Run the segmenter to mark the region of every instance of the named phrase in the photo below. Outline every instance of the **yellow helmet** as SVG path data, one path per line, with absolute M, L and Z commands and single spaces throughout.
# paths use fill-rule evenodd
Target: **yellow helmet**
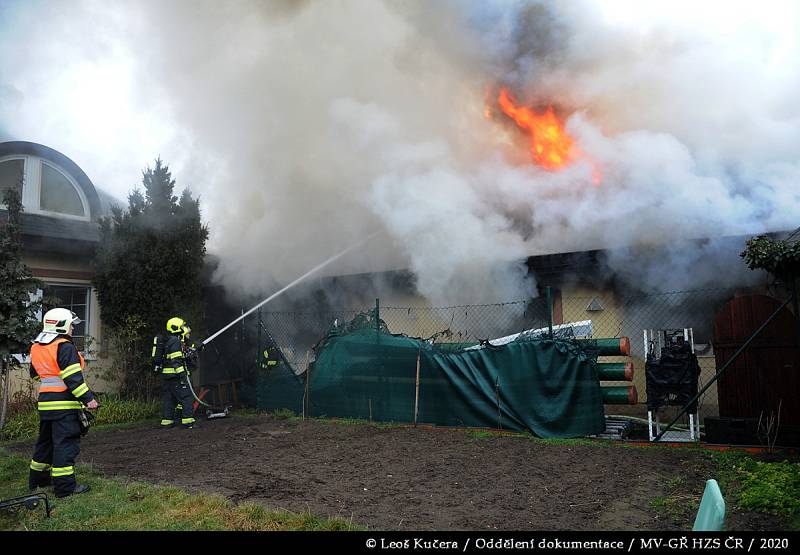
M 173 334 L 180 334 L 182 338 L 186 339 L 186 336 L 190 333 L 191 329 L 182 318 L 175 316 L 177 317 L 170 318 L 166 325 L 166 330 Z

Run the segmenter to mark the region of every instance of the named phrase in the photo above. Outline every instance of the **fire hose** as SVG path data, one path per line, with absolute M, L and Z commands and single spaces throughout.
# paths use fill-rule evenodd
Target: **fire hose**
M 213 409 L 213 407 L 199 398 L 195 392 L 192 385 L 191 380 L 191 376 L 187 371 L 187 384 L 192 395 L 195 400 L 199 403 L 210 409 Z
M 214 412 L 215 408 L 211 405 L 203 401 L 197 394 L 192 386 L 191 375 L 188 369 L 188 365 L 187 364 L 186 377 L 186 382 L 193 398 L 200 404 L 204 406 L 208 409 L 206 415 L 208 419 L 217 418 L 223 418 L 228 416 L 228 411 L 229 407 L 223 407 L 220 412 Z M 201 342 L 201 346 L 199 349 L 192 347 L 189 348 L 187 353 L 186 358 L 192 360 L 196 360 L 199 355 L 199 351 L 203 349 L 203 345 Z

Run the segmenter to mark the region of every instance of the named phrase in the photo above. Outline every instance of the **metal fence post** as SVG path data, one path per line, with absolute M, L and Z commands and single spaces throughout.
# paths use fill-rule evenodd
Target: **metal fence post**
M 262 343 L 261 339 L 262 335 L 261 331 L 263 323 L 262 322 L 262 313 L 260 307 L 257 314 L 258 321 L 257 340 L 256 365 L 256 370 L 260 369 L 263 362 L 262 358 Z
M 798 305 L 797 288 L 797 276 L 792 273 L 791 280 L 791 293 L 793 300 L 793 310 L 795 319 L 796 329 L 796 333 L 797 347 L 800 348 L 800 310 Z
M 245 323 L 244 318 L 241 321 L 241 326 L 238 349 L 239 349 L 239 376 L 243 376 L 245 374 L 246 366 L 245 347 L 246 343 L 245 330 Z M 241 312 L 243 316 L 244 312 L 244 309 L 242 307 Z
M 419 399 L 420 377 L 420 370 L 421 348 L 421 342 L 418 349 L 418 353 L 416 361 L 416 369 L 415 392 L 415 398 L 414 413 L 413 424 L 415 428 L 417 425 L 418 413 Z

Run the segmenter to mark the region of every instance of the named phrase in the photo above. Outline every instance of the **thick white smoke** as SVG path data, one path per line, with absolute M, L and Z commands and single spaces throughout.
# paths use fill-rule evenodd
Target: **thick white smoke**
M 672 2 L 661 7 L 631 2 L 353 2 L 191 2 L 85 3 L 56 10 L 50 19 L 33 16 L 51 4 L 11 3 L 2 8 L 0 114 L 9 137 L 43 142 L 72 156 L 99 183 L 122 196 L 138 178 L 138 169 L 160 153 L 180 181 L 199 193 L 212 233 L 211 250 L 222 258 L 217 277 L 233 291 L 269 292 L 373 231 L 386 233 L 333 269 L 335 273 L 407 268 L 416 273 L 418 290 L 435 304 L 513 300 L 530 296 L 533 285 L 522 262 L 528 255 L 594 248 L 663 243 L 667 239 L 751 233 L 795 227 L 800 219 L 800 79 L 792 69 L 800 62 L 795 5 L 761 6 L 719 4 L 712 10 Z M 525 104 L 557 106 L 583 155 L 563 171 L 549 172 L 530 164 L 527 138 L 505 120 L 484 118 L 487 94 L 507 85 Z M 662 272 L 643 268 L 639 277 L 656 276 L 652 286 L 669 287 Z M 675 251 L 671 263 L 683 269 L 698 259 Z M 76 91 L 96 92 L 105 91 L 91 107 Z M 23 41 L 26 32 L 49 40 Z M 603 177 L 596 187 L 591 180 L 598 170 Z M 689 285 L 707 285 L 701 276 Z M 60 87 L 37 87 L 50 80 Z

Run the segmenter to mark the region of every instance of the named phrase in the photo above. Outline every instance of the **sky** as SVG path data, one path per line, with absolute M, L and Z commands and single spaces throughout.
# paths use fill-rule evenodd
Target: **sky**
M 337 262 L 329 272 L 346 273 L 405 268 L 415 273 L 418 291 L 435 304 L 513 300 L 530 296 L 536 284 L 521 262 L 535 254 L 622 246 L 643 247 L 673 238 L 716 237 L 795 228 L 800 217 L 800 46 L 797 2 L 474 1 L 443 0 L 439 2 L 343 0 L 335 2 L 86 1 L 0 0 L 0 140 L 32 140 L 59 150 L 80 165 L 97 186 L 122 201 L 140 181 L 142 169 L 160 155 L 179 184 L 198 195 L 211 232 L 209 250 L 221 259 L 215 278 L 233 292 L 268 293 L 374 232 L 378 237 Z M 501 87 L 510 90 L 519 104 L 539 111 L 551 106 L 575 144 L 570 163 L 555 172 L 538 166 L 531 159 L 529 136 L 498 111 L 496 97 Z M 675 251 L 666 260 L 647 262 L 635 279 L 670 288 L 664 274 L 684 275 L 699 258 Z M 687 285 L 703 286 L 720 280 L 717 264 Z M 712 260 L 717 255 L 713 244 L 701 253 Z

